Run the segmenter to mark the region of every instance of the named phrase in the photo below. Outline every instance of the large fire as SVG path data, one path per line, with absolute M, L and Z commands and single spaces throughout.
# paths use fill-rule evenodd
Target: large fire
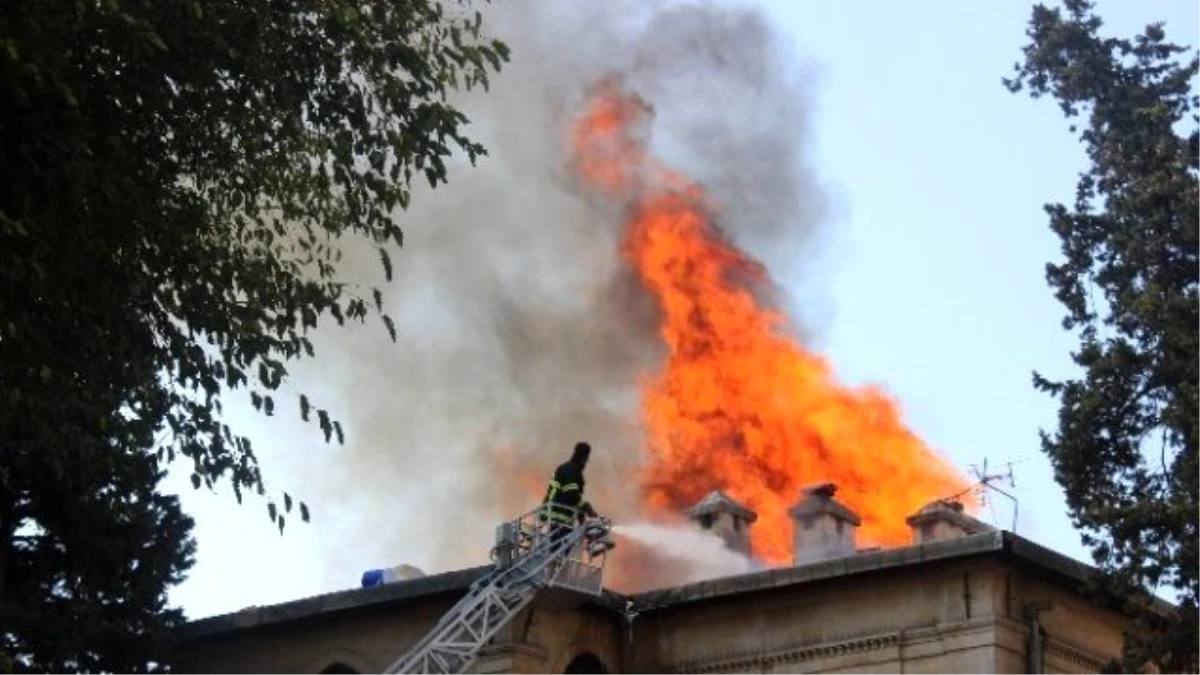
M 904 426 L 896 403 L 878 389 L 847 387 L 836 380 L 827 361 L 790 335 L 788 318 L 767 299 L 772 284 L 763 266 L 725 238 L 713 219 L 717 209 L 707 201 L 702 189 L 649 155 L 638 128 L 649 119 L 649 108 L 613 80 L 598 85 L 573 129 L 574 169 L 589 188 L 629 204 L 622 252 L 662 309 L 661 337 L 668 351 L 664 366 L 643 384 L 642 409 L 651 459 L 644 472 L 644 496 L 649 508 L 677 510 L 691 505 L 711 489 L 722 489 L 760 514 L 754 537 L 755 554 L 773 564 L 790 560 L 791 546 L 787 510 L 805 484 L 831 480 L 839 486 L 838 497 L 861 515 L 860 540 L 882 545 L 900 545 L 910 540 L 904 518 L 929 501 L 963 491 L 969 484 L 958 471 Z

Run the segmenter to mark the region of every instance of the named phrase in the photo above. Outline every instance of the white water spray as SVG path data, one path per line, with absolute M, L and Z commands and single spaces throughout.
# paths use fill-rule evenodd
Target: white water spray
M 655 550 L 659 554 L 680 564 L 677 583 L 688 583 L 741 574 L 763 569 L 762 565 L 751 558 L 727 548 L 722 540 L 714 534 L 690 526 L 669 526 L 650 523 L 632 523 L 613 526 L 612 530 L 616 534 L 636 541 Z

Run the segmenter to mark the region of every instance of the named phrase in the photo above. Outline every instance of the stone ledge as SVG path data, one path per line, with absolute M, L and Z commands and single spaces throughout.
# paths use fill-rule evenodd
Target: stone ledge
M 944 623 L 933 626 L 906 629 L 902 631 L 902 656 L 904 660 L 911 660 L 935 657 L 948 653 L 989 647 L 996 645 L 996 622 L 994 617 L 982 617 L 966 620 Z
M 1024 658 L 1027 647 L 1030 632 L 1029 625 L 1007 617 L 999 616 L 996 619 L 996 642 L 997 646 L 1019 654 Z

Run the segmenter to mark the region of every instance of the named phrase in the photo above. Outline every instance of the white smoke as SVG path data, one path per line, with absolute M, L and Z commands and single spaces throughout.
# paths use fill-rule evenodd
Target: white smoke
M 520 0 L 483 6 L 486 29 L 512 47 L 512 61 L 492 82 L 491 90 L 461 94 L 454 99 L 473 122 L 467 133 L 484 143 L 490 154 L 473 169 L 464 160 L 450 163 L 450 184 L 434 191 L 415 187 L 411 208 L 396 215 L 405 237 L 386 300 L 400 335 L 394 344 L 379 325 L 319 330 L 313 337 L 317 357 L 296 380 L 344 426 L 346 443 L 291 459 L 292 481 L 329 532 L 324 557 L 332 583 L 356 577 L 363 566 L 405 561 L 432 572 L 485 563 L 495 525 L 538 503 L 548 477 L 580 439 L 593 445 L 586 495 L 603 513 L 619 520 L 641 517 L 639 471 L 645 462 L 638 386 L 664 358 L 657 305 L 619 255 L 625 205 L 587 198 L 575 187 L 569 168 L 569 128 L 581 102 L 595 83 L 614 74 L 655 108 L 649 135 L 659 156 L 702 184 L 722 210 L 723 232 L 782 276 L 809 258 L 813 237 L 824 225 L 825 197 L 808 159 L 810 85 L 790 46 L 759 10 L 703 1 L 663 3 Z M 349 281 L 379 283 L 379 256 L 372 246 L 345 246 L 342 268 Z M 655 561 L 640 558 L 627 576 L 633 588 L 651 578 Z M 634 560 L 633 542 L 617 559 Z
M 728 548 L 720 538 L 713 534 L 692 526 L 680 525 L 669 526 L 651 523 L 635 523 L 613 526 L 613 532 L 619 536 L 635 541 L 653 551 L 656 556 L 673 565 L 673 584 L 690 583 L 743 574 L 765 568 L 761 564 L 749 557 Z

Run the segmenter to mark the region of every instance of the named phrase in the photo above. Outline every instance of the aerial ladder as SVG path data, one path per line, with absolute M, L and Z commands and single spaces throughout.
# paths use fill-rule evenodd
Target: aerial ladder
M 595 596 L 602 594 L 603 572 L 608 553 L 616 546 L 611 537 L 611 522 L 604 518 L 584 519 L 575 514 L 574 527 L 554 524 L 549 518 L 548 505 L 544 505 L 496 528 L 495 547 L 491 550 L 492 569 L 472 585 L 464 597 L 442 617 L 431 631 L 384 672 L 389 673 L 463 673 L 475 660 L 478 653 L 510 620 L 531 603 L 540 589 L 557 587 Z

